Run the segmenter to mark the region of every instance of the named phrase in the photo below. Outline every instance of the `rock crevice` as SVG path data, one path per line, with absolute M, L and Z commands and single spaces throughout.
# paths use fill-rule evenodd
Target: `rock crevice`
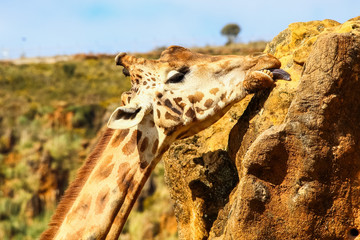
M 236 107 L 247 110 L 236 112 L 235 110 L 214 126 L 193 138 L 184 140 L 171 148 L 165 158 L 166 180 L 175 204 L 180 239 L 355 239 L 360 232 L 360 150 L 360 103 L 357 99 L 360 92 L 360 35 L 356 28 L 351 27 L 359 24 L 360 18 L 355 18 L 341 25 L 333 21 L 319 21 L 303 24 L 305 33 L 295 40 L 291 26 L 270 44 L 270 51 L 283 50 L 282 56 L 277 56 L 293 77 L 293 83 L 280 83 L 270 92 L 259 93 Z M 218 141 L 206 148 L 210 134 L 217 134 L 218 129 L 225 133 L 222 140 L 228 144 L 222 145 Z M 229 125 L 229 119 L 238 119 L 235 124 L 224 131 L 224 125 Z

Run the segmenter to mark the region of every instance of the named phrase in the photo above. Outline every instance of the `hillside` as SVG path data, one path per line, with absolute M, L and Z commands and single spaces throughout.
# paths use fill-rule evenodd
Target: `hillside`
M 21 59 L 10 62 L 0 62 L 0 239 L 36 239 L 45 228 L 61 196 L 78 169 L 94 145 L 111 112 L 119 103 L 121 93 L 130 87 L 130 81 L 123 76 L 121 69 L 115 66 L 113 56 L 80 54 L 73 56 L 50 58 Z M 160 163 L 144 190 L 140 199 L 125 228 L 122 239 L 177 239 L 176 222 L 169 194 L 163 179 L 164 167 Z M 264 51 L 266 43 L 262 42 L 232 45 L 225 47 L 207 47 L 193 49 L 196 51 L 209 54 L 247 54 Z M 161 52 L 160 48 L 154 51 L 140 55 L 150 58 L 157 58 Z

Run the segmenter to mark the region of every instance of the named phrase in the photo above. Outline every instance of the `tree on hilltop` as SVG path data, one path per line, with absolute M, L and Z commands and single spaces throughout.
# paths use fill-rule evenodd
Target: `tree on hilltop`
M 227 45 L 234 43 L 237 36 L 240 33 L 241 29 L 239 25 L 237 24 L 232 23 L 224 26 L 221 31 L 221 35 L 225 36 L 229 39 L 228 40 L 226 44 Z

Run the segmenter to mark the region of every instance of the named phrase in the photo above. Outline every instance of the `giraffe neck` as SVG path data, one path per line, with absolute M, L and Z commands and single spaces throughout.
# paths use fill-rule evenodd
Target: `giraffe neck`
M 99 145 L 103 145 L 98 147 L 79 172 L 77 179 L 73 182 L 60 203 L 56 213 L 53 218 L 49 229 L 41 235 L 41 239 L 117 239 L 128 216 L 143 186 L 161 157 L 162 153 L 168 148 L 168 145 L 163 146 L 165 135 L 161 135 L 151 119 L 130 129 L 120 130 L 107 130 Z M 90 168 L 88 162 L 92 163 Z

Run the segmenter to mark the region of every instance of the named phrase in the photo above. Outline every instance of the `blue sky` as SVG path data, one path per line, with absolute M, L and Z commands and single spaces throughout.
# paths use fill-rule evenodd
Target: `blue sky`
M 360 15 L 360 0 L 313 0 L 291 1 L 248 0 L 244 1 L 216 0 L 122 0 L 30 0 L 0 0 L 0 59 L 9 58 L 17 58 L 22 55 L 30 57 L 37 56 L 47 56 L 80 53 L 116 53 L 120 51 L 133 52 L 143 52 L 159 47 L 177 44 L 187 47 L 224 44 L 226 40 L 220 33 L 221 28 L 228 23 L 238 23 L 242 29 L 239 35 L 241 41 L 270 40 L 287 27 L 291 22 L 331 19 L 341 22 Z

